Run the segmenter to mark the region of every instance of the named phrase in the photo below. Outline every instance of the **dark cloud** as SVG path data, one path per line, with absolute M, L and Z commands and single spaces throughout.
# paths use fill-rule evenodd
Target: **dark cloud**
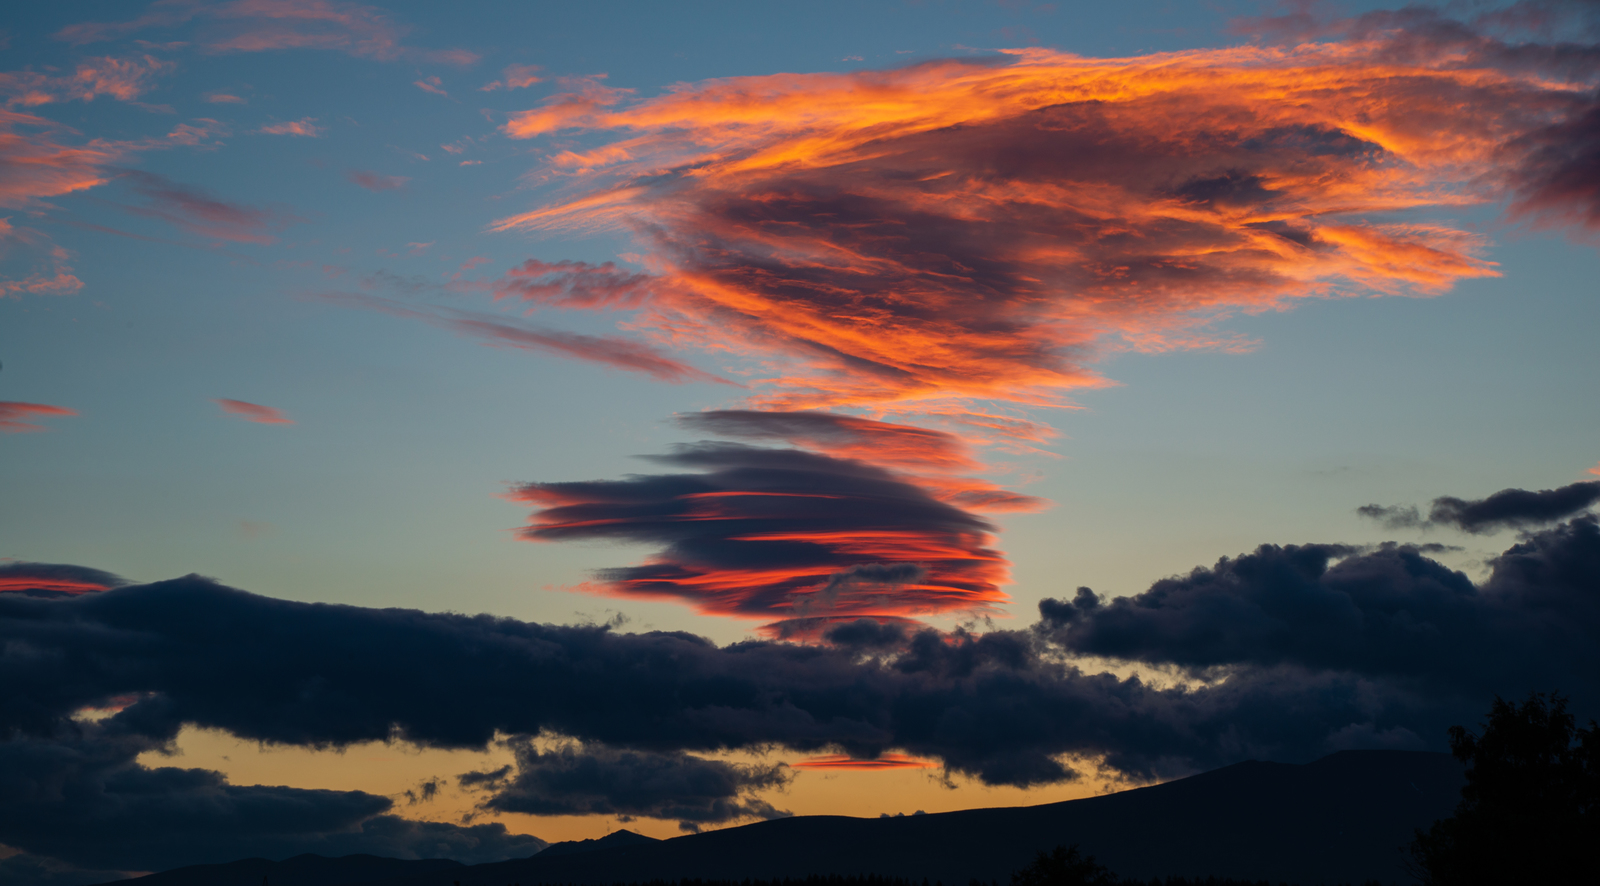
M 771 819 L 793 815 L 751 795 L 753 791 L 784 787 L 791 777 L 783 765 L 744 765 L 702 758 L 678 752 L 659 752 L 567 744 L 542 752 L 531 738 L 521 737 L 509 742 L 516 756 L 516 775 L 506 779 L 503 774 L 469 773 L 463 784 L 492 775 L 505 779 L 481 807 L 491 810 L 546 815 L 599 815 L 677 820 L 681 829 L 696 832 L 702 825 L 754 818 Z
M 716 410 L 678 415 L 678 423 L 689 430 L 721 436 L 758 440 L 779 440 L 834 456 L 862 458 L 876 464 L 912 468 L 970 470 L 979 466 L 972 459 L 964 441 L 952 434 L 910 425 L 897 424 L 826 412 L 791 411 Z
M 1418 509 L 1411 506 L 1394 506 L 1366 505 L 1357 509 L 1358 514 L 1380 521 L 1388 528 L 1447 526 L 1475 534 L 1489 533 L 1508 528 L 1522 528 L 1553 523 L 1581 513 L 1600 501 L 1600 481 L 1584 481 L 1555 489 L 1535 491 L 1509 488 L 1479 500 L 1469 500 L 1448 496 L 1434 499 L 1427 519 L 1423 520 Z
M 58 596 L 97 592 L 128 584 L 127 580 L 106 571 L 68 564 L 52 564 L 21 561 L 0 561 L 0 592 L 17 592 L 40 596 Z
M 1600 500 L 1600 481 L 1586 481 L 1551 490 L 1531 491 L 1516 489 L 1504 489 L 1482 500 L 1465 500 L 1454 497 L 1441 497 L 1433 501 L 1429 519 L 1431 523 L 1450 525 L 1465 531 L 1475 533 L 1491 532 L 1503 528 L 1515 528 L 1553 523 L 1586 510 Z
M 964 510 L 939 500 L 920 486 L 873 464 L 796 450 L 704 442 L 649 460 L 702 473 L 634 476 L 626 480 L 527 484 L 516 489 L 515 498 L 542 506 L 523 536 L 540 541 L 595 539 L 662 545 L 646 565 L 605 570 L 595 589 L 618 595 L 678 599 L 708 613 L 751 618 L 906 616 L 951 611 L 988 610 L 1006 599 L 998 588 L 1005 575 L 1005 561 L 989 547 L 991 525 Z
M 1107 601 L 1084 588 L 1070 601 L 1048 601 L 1034 629 L 940 633 L 872 619 L 830 622 L 827 646 L 752 640 L 723 647 L 684 633 L 620 634 L 606 626 L 551 626 L 490 617 L 302 603 L 255 596 L 194 577 L 55 599 L 0 593 L 0 843 L 98 868 L 142 869 L 243 854 L 372 852 L 460 857 L 508 854 L 517 837 L 394 818 L 390 799 L 352 792 L 233 786 L 211 771 L 139 766 L 137 753 L 162 748 L 184 723 L 223 730 L 249 740 L 317 747 L 393 739 L 431 747 L 481 748 L 506 735 L 521 751 L 516 768 L 462 777 L 502 806 L 709 821 L 768 814 L 757 792 L 778 784 L 772 770 L 734 768 L 696 754 L 771 748 L 873 761 L 898 752 L 992 784 L 1035 785 L 1081 777 L 1066 761 L 1077 754 L 1134 777 L 1165 777 L 1251 758 L 1304 760 L 1347 747 L 1441 748 L 1449 725 L 1473 722 L 1488 698 L 1546 686 L 1568 692 L 1578 713 L 1600 707 L 1600 522 L 1587 516 L 1526 536 L 1492 561 L 1490 577 L 1476 584 L 1411 547 L 1270 546 L 1157 584 L 1134 598 Z M 1075 666 L 1084 653 L 1188 673 L 1198 682 L 1168 689 Z M 95 722 L 72 719 L 91 706 L 117 712 Z M 564 735 L 579 745 L 548 747 Z
M 159 870 L 186 864 L 221 862 L 255 856 L 281 858 L 309 852 L 332 856 L 362 853 L 404 858 L 449 857 L 489 861 L 531 854 L 545 844 L 534 838 L 508 834 L 503 825 L 460 826 L 403 819 L 389 814 L 391 799 L 362 792 L 231 785 L 219 772 L 139 764 L 139 754 L 166 751 L 177 725 L 160 714 L 161 700 L 151 699 L 101 721 L 58 721 L 51 733 L 13 732 L 0 745 L 0 842 L 39 857 L 29 864 L 38 880 L 54 866 L 58 877 L 69 878 L 71 869 Z
M 1404 545 L 1365 552 L 1343 545 L 1262 546 L 1252 553 L 1158 582 L 1139 596 L 1104 601 L 1083 587 L 1072 602 L 1044 600 L 1040 630 L 1073 652 L 1196 669 L 1291 666 L 1430 687 L 1437 692 L 1483 697 L 1521 687 L 1569 687 L 1593 705 L 1600 652 L 1600 531 L 1593 516 L 1536 534 L 1493 560 L 1491 574 L 1481 585 Z

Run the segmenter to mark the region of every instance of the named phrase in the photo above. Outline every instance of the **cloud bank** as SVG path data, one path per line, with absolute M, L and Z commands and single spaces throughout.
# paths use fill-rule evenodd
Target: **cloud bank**
M 389 842 L 381 854 L 401 854 L 453 839 L 484 856 L 516 844 L 501 832 L 392 821 L 390 800 L 359 793 L 234 786 L 206 771 L 141 766 L 135 756 L 167 746 L 183 723 L 226 730 L 248 740 L 319 747 L 387 739 L 445 748 L 478 748 L 506 739 L 518 750 L 515 768 L 463 776 L 462 784 L 486 792 L 485 809 L 656 816 L 694 823 L 780 813 L 756 795 L 787 778 L 776 766 L 735 766 L 696 754 L 768 748 L 887 766 L 925 759 L 991 784 L 1034 785 L 1078 777 L 1072 757 L 1140 777 L 1170 776 L 1250 758 L 1305 760 L 1345 747 L 1441 748 L 1449 725 L 1473 721 L 1488 698 L 1550 686 L 1569 693 L 1578 713 L 1600 707 L 1600 523 L 1591 515 L 1531 534 L 1493 560 L 1489 577 L 1478 585 L 1409 547 L 1272 546 L 1158 583 L 1136 597 L 1106 602 L 1085 589 L 1071 601 L 1047 601 L 1032 628 L 984 633 L 903 631 L 886 647 L 748 641 L 723 647 L 685 633 L 621 634 L 605 627 L 539 625 L 504 618 L 302 603 L 256 596 L 195 577 L 68 596 L 0 595 L 0 635 L 12 652 L 0 660 L 0 843 L 81 865 L 147 869 L 221 857 Z M 1081 668 L 1082 654 L 1186 672 L 1193 682 L 1170 688 Z M 99 720 L 74 719 L 75 712 L 96 707 L 116 712 Z M 85 839 L 84 827 L 105 828 L 105 838 Z M 551 746 L 550 735 L 582 743 Z

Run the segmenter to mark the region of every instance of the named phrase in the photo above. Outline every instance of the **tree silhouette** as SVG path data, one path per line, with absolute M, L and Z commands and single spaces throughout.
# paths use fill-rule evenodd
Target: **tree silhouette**
M 1076 843 L 1071 848 L 1058 845 L 1050 854 L 1040 851 L 1035 860 L 1026 867 L 1012 874 L 1011 886 L 1110 886 L 1117 882 L 1117 877 L 1105 867 L 1096 863 L 1093 856 L 1080 856 Z
M 1595 873 L 1596 852 L 1600 844 L 1600 727 L 1591 720 L 1588 729 L 1578 729 L 1560 694 L 1531 693 L 1520 706 L 1497 697 L 1479 735 L 1457 725 L 1450 729 L 1452 754 L 1468 766 L 1461 801 L 1453 817 L 1437 821 L 1426 833 L 1418 830 L 1411 847 L 1412 873 L 1427 886 L 1473 886 L 1491 884 L 1584 882 Z

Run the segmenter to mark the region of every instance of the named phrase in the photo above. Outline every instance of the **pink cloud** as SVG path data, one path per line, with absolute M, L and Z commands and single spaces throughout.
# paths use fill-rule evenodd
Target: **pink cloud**
M 110 180 L 101 167 L 117 158 L 119 152 L 108 146 L 71 147 L 57 142 L 54 136 L 63 131 L 70 131 L 50 121 L 31 115 L 0 109 L 0 206 L 18 208 L 35 206 L 43 198 L 63 195 L 100 185 Z M 18 130 L 28 128 L 45 130 L 33 133 Z
M 73 410 L 62 407 L 40 404 L 10 401 L 0 401 L 0 433 L 16 433 L 45 431 L 46 427 L 26 420 L 34 416 L 74 416 L 78 414 Z
M 248 104 L 247 100 L 241 97 L 227 93 L 212 93 L 205 96 L 205 101 L 209 103 L 229 103 Z
M 416 80 L 413 84 L 424 91 L 442 96 L 448 97 L 448 92 L 443 89 L 441 78 L 436 76 Z
M 411 179 L 407 177 L 382 175 L 375 172 L 359 170 L 350 170 L 345 173 L 346 179 L 362 187 L 375 192 L 402 189 Z
M 1600 475 L 1600 464 L 1598 464 L 1594 467 L 1589 469 L 1588 473 L 1596 475 Z
M 480 87 L 480 91 L 493 91 L 499 89 L 513 89 L 526 88 L 543 80 L 534 73 L 541 70 L 540 66 L 511 64 L 502 70 L 503 79 L 495 81 Z
M 375 7 L 324 0 L 235 0 L 216 4 L 157 2 L 140 17 L 122 22 L 87 22 L 69 26 L 56 33 L 56 38 L 77 45 L 116 39 L 149 28 L 173 28 L 197 22 L 197 43 L 206 53 L 249 52 L 289 49 L 315 49 L 343 52 L 354 56 L 385 61 L 401 60 L 466 65 L 477 63 L 479 55 L 464 49 L 428 50 L 405 46 L 400 42 L 411 29 L 395 21 Z
M 54 295 L 70 294 L 82 289 L 83 283 L 73 273 L 67 262 L 70 254 L 42 233 L 31 228 L 14 226 L 8 217 L 0 217 L 0 259 L 14 259 L 19 252 L 23 257 L 20 263 L 27 267 L 20 278 L 0 273 L 0 296 L 19 297 L 22 293 Z M 12 246 L 21 246 L 20 250 L 13 251 Z
M 237 400 L 221 398 L 214 400 L 222 409 L 226 413 L 239 416 L 250 422 L 266 424 L 294 424 L 295 422 L 284 415 L 279 409 Z
M 413 257 L 422 255 L 433 245 L 435 241 L 427 242 L 412 242 L 407 244 L 408 249 L 406 254 Z
M 8 96 L 6 103 L 10 105 L 35 106 L 48 103 L 77 100 L 90 101 L 103 94 L 122 101 L 131 101 L 151 88 L 156 77 L 176 68 L 176 64 L 146 55 L 140 58 L 120 59 L 109 57 L 92 58 L 79 63 L 73 75 L 53 76 L 30 71 L 0 72 L 0 93 Z
M 302 136 L 300 137 L 320 137 L 327 127 L 313 125 L 316 118 L 307 117 L 299 120 L 264 126 L 257 131 L 264 134 Z

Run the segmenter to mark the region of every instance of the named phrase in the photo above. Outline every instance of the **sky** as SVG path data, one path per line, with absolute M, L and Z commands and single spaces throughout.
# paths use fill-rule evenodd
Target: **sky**
M 1600 715 L 1600 417 L 1596 235 L 1600 235 L 1600 6 L 1575 2 L 1384 4 L 986 2 L 366 5 L 328 0 L 36 4 L 6 17 L 0 49 L 0 880 L 72 886 L 189 864 L 305 852 L 496 860 L 623 827 L 660 837 L 792 814 L 889 815 L 1073 799 L 1255 758 L 1302 762 L 1345 748 L 1446 749 L 1446 727 L 1478 718 L 1494 696 L 1561 690 L 1583 718 Z

